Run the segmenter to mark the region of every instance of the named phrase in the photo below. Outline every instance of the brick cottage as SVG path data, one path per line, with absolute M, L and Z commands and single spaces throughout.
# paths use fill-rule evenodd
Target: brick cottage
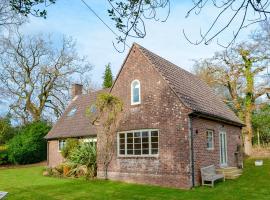
M 214 164 L 217 168 L 230 167 L 237 167 L 242 165 L 241 146 L 241 129 L 244 125 L 236 116 L 209 87 L 209 86 L 197 77 L 137 44 L 133 44 L 116 78 L 112 87 L 108 92 L 121 98 L 124 104 L 124 108 L 116 136 L 115 153 L 109 167 L 108 174 L 109 179 L 116 180 L 181 188 L 189 188 L 200 184 L 200 168 L 206 166 Z M 73 98 L 62 117 L 58 121 L 46 137 L 48 141 L 48 165 L 53 167 L 64 161 L 59 152 L 65 143 L 66 138 L 75 137 L 84 140 L 97 141 L 97 146 L 102 145 L 102 141 L 98 139 L 98 130 L 92 126 L 89 119 L 86 115 L 86 109 L 90 106 L 90 112 L 95 112 L 95 100 L 98 94 L 105 91 L 93 92 L 89 94 L 82 94 L 82 85 L 73 85 Z M 103 166 L 98 163 L 98 177 L 103 178 Z

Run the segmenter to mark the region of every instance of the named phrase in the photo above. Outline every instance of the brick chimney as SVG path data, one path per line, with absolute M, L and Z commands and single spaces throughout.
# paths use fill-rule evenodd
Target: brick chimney
M 79 84 L 72 84 L 71 92 L 72 96 L 73 99 L 75 96 L 83 94 L 82 93 L 83 85 Z

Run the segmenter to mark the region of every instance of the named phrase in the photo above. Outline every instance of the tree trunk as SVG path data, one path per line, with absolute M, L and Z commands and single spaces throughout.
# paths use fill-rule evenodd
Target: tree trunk
M 252 112 L 251 114 L 251 109 L 248 104 L 246 108 L 245 124 L 246 124 L 245 130 L 244 134 L 245 132 L 245 154 L 247 155 L 251 155 L 252 147 L 252 138 L 253 132 L 251 118 Z
M 109 166 L 105 165 L 104 176 L 105 180 L 108 180 L 108 167 Z
M 257 130 L 257 139 L 258 147 L 262 146 L 260 144 L 260 137 L 259 130 Z
M 35 122 L 38 121 L 40 121 L 41 117 L 40 115 L 33 115 L 33 118 Z
M 244 148 L 246 156 L 247 155 L 251 155 L 252 149 L 252 138 L 253 134 L 252 123 L 252 110 L 253 112 L 255 102 L 254 97 L 254 75 L 252 72 L 252 62 L 250 58 L 249 59 L 250 53 L 251 52 L 243 50 L 240 52 L 245 64 L 244 70 L 244 74 L 246 81 L 245 99 L 244 103 L 245 107 L 245 123 L 246 125 L 244 133 L 245 133 L 245 138 L 244 142 L 245 148 Z
M 245 134 L 244 139 L 244 151 L 246 155 L 250 156 L 252 152 L 252 142 L 251 141 L 247 135 L 248 134 Z

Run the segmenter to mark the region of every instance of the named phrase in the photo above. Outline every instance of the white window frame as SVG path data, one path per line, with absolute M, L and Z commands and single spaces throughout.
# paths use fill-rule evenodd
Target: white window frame
M 141 86 L 140 81 L 136 79 L 137 80 L 133 80 L 131 83 L 131 105 L 136 105 L 141 104 Z M 138 102 L 134 102 L 133 99 L 134 96 L 133 91 L 133 87 L 134 83 L 136 83 L 137 82 L 139 86 L 139 101 Z
M 117 132 L 117 156 L 120 157 L 157 157 L 159 156 L 160 148 L 160 137 L 159 130 L 157 129 L 140 129 L 138 130 L 133 130 Z M 141 147 L 141 155 L 135 155 L 127 154 L 127 139 L 126 134 L 132 132 L 134 135 L 134 132 L 145 132 L 148 131 L 149 145 L 149 154 L 142 154 L 142 144 Z M 153 154 L 151 153 L 152 151 L 151 133 L 151 132 L 152 131 L 157 131 L 158 133 L 158 152 L 157 154 Z M 125 134 L 125 154 L 120 154 L 120 139 L 119 135 L 121 134 Z M 134 142 L 133 144 L 133 151 L 134 149 Z M 134 136 L 133 137 L 134 139 Z
M 207 146 L 207 150 L 214 150 L 214 131 L 210 129 L 209 128 L 206 132 Z M 211 140 L 212 146 L 213 147 L 208 147 L 208 137 L 209 139 L 208 135 L 210 132 L 212 136 L 211 135 L 212 138 L 212 142 Z
M 96 137 L 93 137 L 89 138 L 84 138 L 80 139 L 81 142 L 86 143 L 86 142 L 93 143 L 97 143 L 97 138 Z
M 62 142 L 66 143 L 66 140 L 65 139 L 61 139 L 59 140 L 58 141 L 58 151 L 61 152 L 64 146 L 63 146 L 61 150 L 60 148 L 60 143 Z

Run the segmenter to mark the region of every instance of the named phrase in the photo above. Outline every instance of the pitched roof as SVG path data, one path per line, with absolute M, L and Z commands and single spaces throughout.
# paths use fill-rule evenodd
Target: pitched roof
M 216 119 L 224 120 L 242 126 L 243 124 L 239 118 L 235 114 L 213 91 L 207 84 L 198 77 L 191 73 L 179 67 L 165 59 L 157 55 L 141 46 L 137 44 L 133 44 L 138 47 L 156 69 L 166 81 L 175 93 L 186 106 L 195 112 L 213 117 Z
M 77 137 L 94 136 L 97 134 L 96 127 L 92 125 L 90 120 L 86 113 L 87 109 L 88 108 L 93 104 L 95 103 L 98 94 L 104 92 L 108 92 L 109 90 L 107 89 L 105 90 L 101 90 L 96 92 L 92 92 L 88 94 L 79 95 L 73 98 L 74 99 L 70 102 L 65 111 L 51 130 L 45 137 L 47 139 L 65 138 L 72 137 Z

